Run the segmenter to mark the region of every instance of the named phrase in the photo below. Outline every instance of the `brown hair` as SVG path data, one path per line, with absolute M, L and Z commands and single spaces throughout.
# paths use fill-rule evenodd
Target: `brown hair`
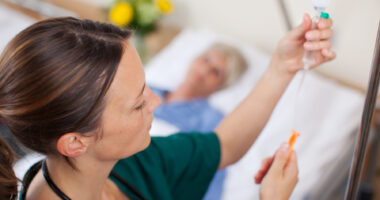
M 114 26 L 113 25 L 68 17 L 69 18 L 57 18 L 41 21 L 32 25 L 21 32 L 8 44 L 0 58 L 0 115 L 13 134 L 27 147 L 43 154 L 57 154 L 56 143 L 59 137 L 66 133 L 73 132 L 86 133 L 98 129 L 104 104 L 104 97 L 113 79 L 122 56 L 126 40 L 130 37 L 131 32 Z
M 17 185 L 18 179 L 17 179 L 13 170 L 13 164 L 15 160 L 15 156 L 12 150 L 11 149 L 4 140 L 0 138 L 0 199 L 7 199 L 12 200 L 16 199 L 17 195 Z

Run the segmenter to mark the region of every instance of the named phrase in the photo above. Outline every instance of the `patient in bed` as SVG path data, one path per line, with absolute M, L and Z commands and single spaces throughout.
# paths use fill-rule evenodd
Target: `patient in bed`
M 223 114 L 215 108 L 211 107 L 207 100 L 208 96 L 221 89 L 228 87 L 238 80 L 241 75 L 247 70 L 247 63 L 240 51 L 233 47 L 222 43 L 214 43 L 209 48 L 196 58 L 192 62 L 183 82 L 176 89 L 171 91 L 164 89 L 150 86 L 155 93 L 161 97 L 162 103 L 154 112 L 155 117 L 166 121 L 175 126 L 181 131 L 198 131 L 205 132 L 213 130 L 223 117 Z
M 193 60 L 183 82 L 176 89 L 171 91 L 150 86 L 153 91 L 162 99 L 162 103 L 153 113 L 155 117 L 163 120 L 177 127 L 180 131 L 185 132 L 197 131 L 202 132 L 208 132 L 214 130 L 223 117 L 223 113 L 212 107 L 209 103 L 207 98 L 215 92 L 231 85 L 238 80 L 241 75 L 247 70 L 247 63 L 240 51 L 233 47 L 222 43 L 214 43 L 203 53 Z M 214 178 L 204 199 L 209 200 L 220 199 L 223 186 L 223 181 L 225 177 L 225 169 L 217 173 Z

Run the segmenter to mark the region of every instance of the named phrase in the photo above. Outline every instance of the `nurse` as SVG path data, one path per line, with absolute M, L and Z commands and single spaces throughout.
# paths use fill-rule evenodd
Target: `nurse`
M 323 19 L 319 22 L 317 30 L 310 30 L 311 18 L 305 14 L 302 24 L 286 34 L 278 44 L 267 70 L 247 98 L 230 114 L 224 118 L 214 131 L 207 134 L 177 134 L 166 137 L 150 137 L 149 131 L 153 117 L 152 111 L 162 102 L 146 85 L 144 72 L 139 56 L 129 40 L 131 33 L 108 24 L 72 18 L 58 18 L 41 21 L 22 31 L 9 43 L 0 58 L 0 116 L 15 136 L 26 146 L 33 150 L 46 155 L 46 159 L 37 163 L 30 168 L 24 179 L 25 184 L 21 192 L 21 199 L 89 199 L 201 199 L 217 169 L 222 169 L 238 161 L 247 151 L 259 135 L 269 118 L 276 104 L 297 71 L 303 69 L 302 57 L 305 50 L 316 50 L 315 62 L 311 67 L 315 67 L 334 58 L 336 54 L 330 50 L 331 20 Z M 262 175 L 262 186 L 260 195 L 262 199 L 288 199 L 296 183 L 298 172 L 295 153 L 288 154 L 288 147 L 284 145 L 275 153 L 273 163 L 266 174 Z M 306 42 L 305 34 L 308 40 L 320 40 L 316 42 Z

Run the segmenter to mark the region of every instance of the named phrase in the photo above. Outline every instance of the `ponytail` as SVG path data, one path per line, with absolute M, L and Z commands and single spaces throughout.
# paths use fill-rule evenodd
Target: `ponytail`
M 18 180 L 13 170 L 13 164 L 15 160 L 15 155 L 14 153 L 7 143 L 0 137 L 0 199 L 3 199 L 16 200 L 17 196 L 17 184 Z

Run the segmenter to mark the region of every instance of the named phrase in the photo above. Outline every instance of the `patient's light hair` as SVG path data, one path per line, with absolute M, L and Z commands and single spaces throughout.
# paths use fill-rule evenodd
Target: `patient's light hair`
M 222 54 L 222 55 L 227 57 L 227 66 L 226 79 L 221 87 L 222 89 L 230 86 L 237 81 L 246 70 L 247 68 L 247 62 L 246 60 L 240 51 L 236 48 L 232 46 L 222 43 L 213 43 L 209 48 L 209 50 L 215 50 Z

